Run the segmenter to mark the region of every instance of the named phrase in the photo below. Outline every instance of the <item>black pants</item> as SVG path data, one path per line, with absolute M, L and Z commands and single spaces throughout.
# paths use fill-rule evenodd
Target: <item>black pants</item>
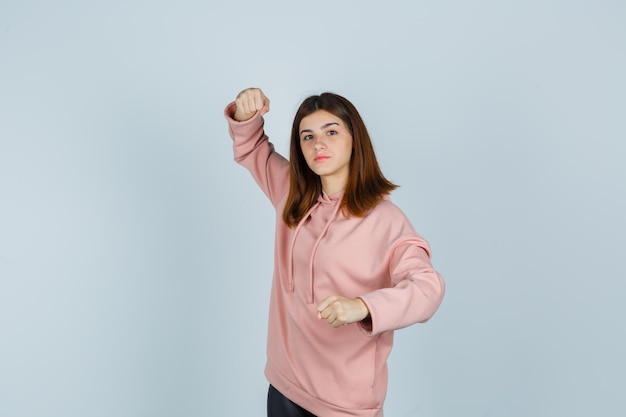
M 294 403 L 283 395 L 270 384 L 268 393 L 267 410 L 267 416 L 270 417 L 317 417 L 316 416 Z

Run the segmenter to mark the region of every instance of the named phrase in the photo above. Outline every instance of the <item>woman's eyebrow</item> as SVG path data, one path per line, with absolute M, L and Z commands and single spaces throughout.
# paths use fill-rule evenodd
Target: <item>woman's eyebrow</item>
M 331 126 L 335 125 L 340 126 L 339 123 L 335 122 L 330 122 L 325 124 L 320 127 L 320 130 L 323 130 Z M 314 131 L 310 129 L 304 129 L 300 131 L 300 135 L 306 132 L 311 133 Z

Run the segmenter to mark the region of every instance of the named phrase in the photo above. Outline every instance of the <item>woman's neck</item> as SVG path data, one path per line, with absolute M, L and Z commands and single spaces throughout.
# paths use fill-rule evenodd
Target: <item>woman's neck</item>
M 321 181 L 322 187 L 323 192 L 330 197 L 331 196 L 341 191 L 345 190 L 347 179 L 341 178 L 335 178 L 321 177 Z

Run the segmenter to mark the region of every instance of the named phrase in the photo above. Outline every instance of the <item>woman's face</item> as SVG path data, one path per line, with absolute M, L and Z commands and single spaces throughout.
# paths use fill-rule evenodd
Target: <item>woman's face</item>
M 352 146 L 353 138 L 348 128 L 340 118 L 324 110 L 317 110 L 301 120 L 299 129 L 300 143 L 303 155 L 310 169 L 322 178 L 322 186 L 329 181 L 337 188 L 343 189 L 347 180 L 352 152 Z

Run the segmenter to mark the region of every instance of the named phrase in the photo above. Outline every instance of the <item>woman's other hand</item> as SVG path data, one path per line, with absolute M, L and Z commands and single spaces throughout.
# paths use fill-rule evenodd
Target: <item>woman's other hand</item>
M 270 101 L 259 88 L 248 88 L 239 93 L 235 101 L 236 105 L 236 110 L 233 118 L 238 121 L 245 121 L 253 117 L 259 110 L 262 116 L 270 110 Z
M 352 299 L 334 295 L 332 295 L 324 300 L 317 306 L 318 318 L 326 320 L 332 327 L 337 327 L 361 321 L 369 316 L 369 311 L 365 303 L 359 298 Z

